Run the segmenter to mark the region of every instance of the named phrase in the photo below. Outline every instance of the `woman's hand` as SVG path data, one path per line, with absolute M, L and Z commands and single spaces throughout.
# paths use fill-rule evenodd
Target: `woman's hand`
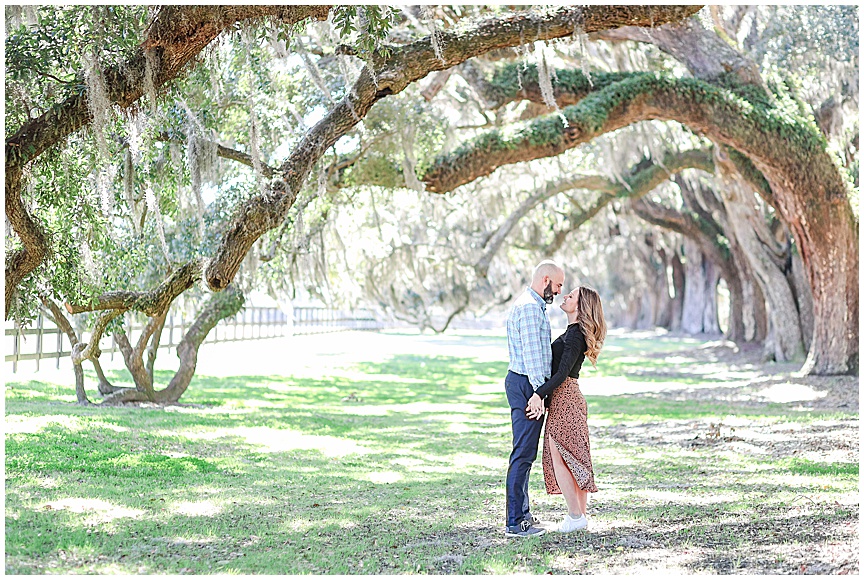
M 545 406 L 542 398 L 535 393 L 529 400 L 526 409 L 526 415 L 528 419 L 535 420 L 540 420 L 545 412 Z

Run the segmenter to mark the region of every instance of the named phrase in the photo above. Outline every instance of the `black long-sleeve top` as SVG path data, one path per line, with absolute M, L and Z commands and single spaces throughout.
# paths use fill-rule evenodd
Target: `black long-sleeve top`
M 578 323 L 568 325 L 567 330 L 552 343 L 552 377 L 537 389 L 536 393 L 542 398 L 547 397 L 568 377 L 578 378 L 581 367 L 584 361 L 587 345 L 582 329 Z

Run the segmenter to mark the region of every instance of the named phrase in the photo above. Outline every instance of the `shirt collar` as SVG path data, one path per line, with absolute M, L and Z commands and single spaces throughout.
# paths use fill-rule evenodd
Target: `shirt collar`
M 527 289 L 536 301 L 541 307 L 544 312 L 546 311 L 546 307 L 547 305 L 543 297 L 538 294 L 534 289 L 529 286 Z

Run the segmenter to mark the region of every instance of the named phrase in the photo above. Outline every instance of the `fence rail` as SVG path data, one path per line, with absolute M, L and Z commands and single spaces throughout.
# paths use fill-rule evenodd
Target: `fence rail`
M 263 339 L 289 335 L 310 334 L 355 330 L 380 330 L 385 325 L 376 319 L 373 312 L 367 309 L 344 311 L 315 307 L 294 307 L 292 318 L 279 308 L 263 307 L 246 307 L 234 316 L 220 321 L 203 342 L 211 343 Z M 5 356 L 5 362 L 11 362 L 13 372 L 17 372 L 18 363 L 22 361 L 35 361 L 38 372 L 41 359 L 54 359 L 58 369 L 62 358 L 71 356 L 71 345 L 67 336 L 49 320 L 40 314 L 33 329 L 5 328 L 6 343 L 11 340 L 11 353 Z M 195 318 L 169 314 L 164 325 L 159 348 L 173 349 L 182 339 L 188 326 Z M 135 342 L 133 336 L 141 333 L 145 325 L 128 314 L 123 325 L 131 342 Z M 103 337 L 100 343 L 100 350 L 111 355 L 112 361 L 115 352 L 119 352 L 119 347 L 113 337 Z M 86 342 L 90 336 L 85 332 L 81 339 Z M 29 337 L 36 337 L 32 343 Z

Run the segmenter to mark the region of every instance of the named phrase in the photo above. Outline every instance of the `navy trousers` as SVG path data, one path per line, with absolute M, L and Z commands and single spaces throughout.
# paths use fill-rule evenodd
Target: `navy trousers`
M 527 419 L 525 412 L 528 400 L 534 393 L 527 376 L 508 371 L 505 381 L 505 390 L 510 407 L 513 436 L 513 449 L 510 456 L 506 482 L 506 496 L 507 526 L 516 526 L 522 521 L 531 517 L 529 509 L 528 484 L 531 467 L 537 456 L 539 440 L 545 416 L 537 420 Z

